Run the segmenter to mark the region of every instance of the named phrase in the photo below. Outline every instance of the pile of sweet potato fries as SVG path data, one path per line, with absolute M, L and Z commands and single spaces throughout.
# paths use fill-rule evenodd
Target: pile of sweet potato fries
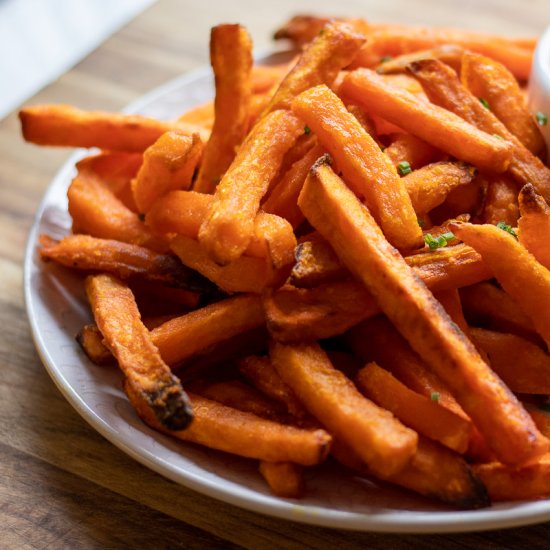
M 38 144 L 97 148 L 101 151 L 81 160 L 67 194 L 74 233 L 58 241 L 42 235 L 40 257 L 83 272 L 95 324 L 83 327 L 77 339 L 94 364 L 117 363 L 124 376 L 124 388 L 138 415 L 152 428 L 181 439 L 260 461 L 260 471 L 276 496 L 299 497 L 304 492 L 304 470 L 331 458 L 357 474 L 376 478 L 459 507 L 478 508 L 495 501 L 550 496 L 550 420 L 542 413 L 550 390 L 550 172 L 539 126 L 547 123 L 546 113 L 529 113 L 524 92 L 536 38 L 514 39 L 451 29 L 433 29 L 299 15 L 276 32 L 276 38 L 291 40 L 299 53 L 288 65 L 253 66 L 251 40 L 243 27 L 227 23 L 213 28 L 210 43 L 216 100 L 197 107 L 168 123 L 136 115 L 84 112 L 73 107 L 48 105 L 23 108 L 20 115 L 25 140 Z

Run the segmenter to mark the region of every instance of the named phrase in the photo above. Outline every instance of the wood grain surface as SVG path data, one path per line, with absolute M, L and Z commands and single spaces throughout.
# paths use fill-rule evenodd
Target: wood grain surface
M 549 548 L 550 524 L 499 531 L 458 535 L 408 536 L 347 532 L 292 523 L 238 509 L 178 486 L 136 463 L 92 430 L 66 402 L 43 369 L 31 338 L 22 295 L 22 264 L 25 242 L 36 209 L 49 181 L 71 151 L 40 148 L 22 143 L 15 113 L 0 122 L 0 405 L 0 548 L 350 548 L 397 549 L 420 548 Z M 539 33 L 550 21 L 549 0 L 414 0 L 394 0 L 284 1 L 260 3 L 255 0 L 212 1 L 204 0 L 160 0 L 61 78 L 38 94 L 27 103 L 65 102 L 89 109 L 116 110 L 150 89 L 190 69 L 207 63 L 209 27 L 220 22 L 241 22 L 249 28 L 258 51 L 269 47 L 272 30 L 295 11 L 365 16 L 374 20 L 451 25 L 504 33 L 523 34 Z

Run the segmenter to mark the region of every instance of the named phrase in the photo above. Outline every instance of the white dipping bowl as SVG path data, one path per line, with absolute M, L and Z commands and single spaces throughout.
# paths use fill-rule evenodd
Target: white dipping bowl
M 540 39 L 535 50 L 531 75 L 529 82 L 528 95 L 529 110 L 536 116 L 539 112 L 547 116 L 548 123 L 539 126 L 544 137 L 547 145 L 550 151 L 550 27 L 548 27 Z

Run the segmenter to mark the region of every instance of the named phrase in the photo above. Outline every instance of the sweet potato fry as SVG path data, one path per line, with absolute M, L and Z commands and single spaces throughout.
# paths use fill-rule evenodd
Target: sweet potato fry
M 423 167 L 413 171 L 403 177 L 402 180 L 409 195 L 414 209 L 417 214 L 423 214 L 428 212 L 440 204 L 444 202 L 449 192 L 460 186 L 469 184 L 472 180 L 475 174 L 475 168 L 464 163 L 442 162 L 438 162 Z
M 241 256 L 231 263 L 221 266 L 210 259 L 208 255 L 197 240 L 179 234 L 172 240 L 170 245 L 172 250 L 186 266 L 198 272 L 214 283 L 224 291 L 229 293 L 244 292 L 250 292 L 260 294 L 269 288 L 279 285 L 287 274 L 281 270 L 275 270 L 269 258 L 260 258 L 248 256 Z
M 143 157 L 143 163 L 132 186 L 135 201 L 140 213 L 146 213 L 151 207 L 155 200 L 170 191 L 177 189 L 187 190 L 190 186 L 193 174 L 202 154 L 203 144 L 197 133 L 190 136 L 175 131 L 165 133 L 149 147 L 145 151 Z
M 214 104 L 212 100 L 191 108 L 178 117 L 178 122 L 180 123 L 204 127 L 205 130 L 211 131 L 214 121 Z M 201 137 L 205 134 L 201 133 Z
M 509 164 L 511 155 L 511 145 L 479 130 L 456 115 L 433 104 L 419 102 L 412 94 L 389 84 L 379 75 L 367 69 L 359 69 L 348 74 L 343 83 L 340 91 L 345 96 L 365 107 L 369 112 L 373 112 L 396 124 L 434 146 L 481 169 L 489 170 L 497 173 L 506 170 Z
M 451 227 L 461 239 L 479 252 L 503 288 L 518 304 L 525 314 L 529 316 L 537 331 L 542 337 L 550 349 L 550 271 L 543 266 L 519 243 L 515 237 L 495 226 L 485 224 L 481 225 L 474 225 L 467 223 L 454 223 Z
M 400 249 L 413 249 L 418 247 L 422 241 L 420 228 L 408 194 L 394 167 L 371 136 L 365 131 L 359 122 L 346 108 L 340 99 L 327 87 L 323 85 L 308 90 L 299 95 L 292 103 L 292 111 L 305 122 L 316 135 L 320 143 L 334 158 L 348 183 L 360 200 L 365 202 L 390 242 Z
M 413 64 L 410 68 L 413 73 L 420 81 L 426 93 L 432 102 L 445 108 L 459 116 L 482 131 L 498 136 L 511 147 L 511 156 L 508 170 L 511 176 L 521 185 L 532 183 L 538 191 L 546 198 L 550 198 L 550 170 L 517 139 L 493 113 L 483 106 L 481 102 L 462 86 L 454 71 L 437 60 L 426 60 Z M 502 172 L 486 166 L 489 172 Z
M 506 175 L 502 174 L 488 179 L 488 185 L 483 206 L 482 219 L 484 223 L 495 224 L 502 222 L 513 227 L 517 225 L 519 214 L 517 185 Z
M 118 151 L 139 152 L 143 151 L 155 141 L 164 133 L 174 128 L 174 124 L 137 115 L 97 112 L 87 112 L 68 105 L 39 105 L 22 109 L 19 114 L 22 127 L 23 136 L 26 140 L 36 144 L 43 145 L 78 147 L 97 147 L 102 149 Z
M 273 36 L 275 40 L 288 39 L 292 41 L 295 46 L 299 47 L 313 40 L 319 34 L 321 30 L 330 20 L 330 18 L 322 17 L 306 14 L 301 14 L 294 16 L 275 32 Z
M 301 419 L 305 418 L 307 414 L 302 404 L 288 385 L 284 383 L 280 376 L 274 367 L 269 357 L 249 356 L 239 361 L 239 370 L 241 374 L 257 388 L 262 392 L 285 406 L 289 414 L 296 418 Z
M 182 440 L 197 443 L 215 449 L 246 457 L 275 462 L 283 462 L 287 461 L 310 466 L 322 462 L 330 451 L 331 437 L 327 432 L 321 429 L 313 430 L 306 430 L 261 418 L 251 413 L 240 411 L 194 394 L 189 394 L 194 413 L 193 423 L 185 430 L 169 431 L 162 427 L 144 404 L 140 396 L 131 389 L 125 386 L 126 393 L 141 419 L 155 429 Z
M 242 295 L 223 300 L 173 319 L 154 329 L 151 333 L 151 338 L 159 350 L 165 362 L 171 366 L 178 365 L 191 357 L 199 351 L 206 349 L 218 342 L 225 340 L 233 336 L 255 328 L 261 327 L 264 323 L 264 316 L 260 298 L 253 295 Z
M 361 392 L 380 406 L 390 411 L 405 424 L 424 436 L 441 443 L 447 447 L 462 454 L 467 450 L 470 436 L 471 423 L 438 403 L 439 396 L 435 399 L 421 395 L 409 389 L 389 372 L 381 368 L 375 363 L 368 363 L 357 375 L 356 382 Z
M 86 271 L 99 272 L 108 272 L 122 279 L 156 282 L 163 285 L 181 288 L 197 292 L 212 290 L 212 284 L 197 273 L 185 267 L 173 256 L 165 254 L 160 254 L 146 248 L 114 240 L 100 239 L 84 235 L 69 235 L 59 242 L 44 236 L 40 238 L 41 245 L 40 253 L 42 260 L 52 260 L 71 268 Z
M 400 163 L 404 162 L 408 162 L 411 168 L 415 170 L 435 160 L 438 153 L 437 149 L 412 134 L 401 132 L 392 136 L 392 140 L 389 146 L 384 149 L 384 153 L 390 158 L 395 168 L 399 168 Z
M 76 340 L 88 358 L 96 365 L 109 365 L 116 364 L 115 358 L 103 342 L 103 336 L 98 328 L 96 324 L 88 324 L 83 326 L 77 335 Z
M 417 441 L 417 433 L 404 426 L 387 411 L 380 408 L 360 394 L 349 379 L 333 367 L 325 353 L 317 344 L 288 346 L 276 343 L 270 347 L 270 353 L 274 366 L 281 377 L 295 392 L 311 414 L 327 427 L 334 436 L 348 444 L 373 471 L 387 476 L 396 473 L 406 465 L 416 451 Z
M 254 65 L 251 70 L 251 86 L 254 94 L 261 94 L 270 92 L 274 86 L 278 85 L 295 63 L 296 59 L 287 63 L 283 63 L 272 65 Z
M 513 464 L 521 464 L 535 460 L 549 449 L 550 442 L 539 434 L 531 419 L 514 396 L 481 358 L 471 343 L 451 320 L 424 284 L 412 271 L 395 249 L 391 247 L 370 215 L 353 194 L 326 164 L 316 164 L 307 178 L 298 202 L 310 223 L 330 242 L 342 261 L 371 293 L 380 307 L 423 359 L 450 387 L 458 401 L 480 430 L 489 445 L 502 462 Z
M 473 466 L 473 470 L 486 487 L 490 497 L 494 501 L 502 501 L 536 499 L 550 496 L 550 454 L 546 454 L 536 462 L 520 468 L 513 468 L 494 461 L 487 464 L 477 464 Z
M 531 342 L 516 335 L 496 332 L 473 327 L 468 330 L 475 346 L 481 348 L 487 355 L 491 366 L 513 392 L 517 393 L 536 394 L 550 394 L 550 356 L 539 347 Z
M 515 334 L 532 341 L 538 339 L 533 323 L 514 300 L 505 291 L 490 283 L 483 282 L 478 284 L 461 288 L 460 295 L 466 318 L 470 324 L 483 327 L 502 332 Z
M 550 270 L 550 248 L 548 245 L 548 237 L 550 234 L 550 208 L 544 199 L 537 193 L 532 185 L 528 184 L 521 189 L 519 196 L 519 205 L 521 216 L 518 221 L 519 235 L 519 240 L 539 262 Z
M 212 132 L 205 148 L 202 160 L 194 187 L 195 192 L 212 193 L 233 160 L 237 149 L 243 140 L 248 129 L 248 115 L 251 98 L 252 41 L 243 26 L 235 24 L 224 24 L 212 27 L 210 39 L 210 57 L 216 83 L 215 116 Z
M 86 281 L 86 290 L 97 325 L 103 335 L 106 344 L 116 358 L 125 378 L 125 383 L 143 402 L 154 419 L 165 428 L 172 430 L 182 430 L 188 426 L 193 417 L 190 404 L 178 378 L 173 375 L 151 340 L 149 332 L 140 320 L 140 315 L 131 291 L 117 279 L 110 275 L 89 276 Z
M 68 191 L 68 206 L 69 212 L 73 219 L 73 233 L 85 233 L 97 238 L 117 240 L 146 247 L 161 252 L 168 251 L 168 245 L 162 238 L 154 236 L 137 215 L 129 210 L 99 178 L 96 174 L 88 171 L 81 171 L 73 180 Z
M 526 148 L 536 155 L 543 150 L 545 146 L 541 132 L 528 108 L 516 78 L 510 72 L 503 64 L 488 57 L 472 52 L 465 52 L 462 58 L 462 63 L 460 75 L 462 83 L 474 96 L 484 99 L 488 104 L 491 111 Z
M 239 150 L 235 159 L 217 187 L 209 212 L 199 231 L 199 241 L 212 259 L 221 264 L 230 263 L 241 256 L 251 240 L 254 233 L 254 219 L 258 211 L 261 200 L 280 167 L 283 156 L 303 130 L 303 125 L 288 111 L 277 110 L 271 113 L 254 127 Z
M 382 74 L 389 74 L 405 72 L 409 64 L 426 59 L 438 59 L 450 66 L 456 71 L 460 71 L 464 49 L 454 44 L 444 44 L 431 49 L 421 50 L 402 54 L 384 61 L 379 64 L 376 69 L 377 73 Z
M 259 470 L 262 475 L 268 484 L 272 493 L 277 496 L 284 498 L 299 498 L 303 495 L 305 482 L 304 483 L 303 471 L 300 465 L 289 462 L 269 462 L 264 460 L 260 462 Z
M 487 507 L 490 503 L 486 489 L 461 456 L 445 447 L 420 436 L 418 442 L 417 450 L 410 462 L 399 472 L 391 476 L 386 477 L 378 476 L 385 480 L 418 493 L 465 509 Z M 332 453 L 336 459 L 344 465 L 364 475 L 369 476 L 373 473 L 350 446 L 338 439 L 333 442 Z
M 295 65 L 283 80 L 271 100 L 263 115 L 278 109 L 289 109 L 292 101 L 300 93 L 314 86 L 322 84 L 331 85 L 341 69 L 348 65 L 365 41 L 363 36 L 354 32 L 348 25 L 333 21 L 326 24 L 323 28 L 323 32 L 318 34 L 311 44 L 304 51 Z

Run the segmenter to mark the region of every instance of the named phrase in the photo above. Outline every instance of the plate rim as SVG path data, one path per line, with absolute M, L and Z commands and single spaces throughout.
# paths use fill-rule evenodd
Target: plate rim
M 469 532 L 518 527 L 550 520 L 550 499 L 512 503 L 503 503 L 504 509 L 492 507 L 479 510 L 423 511 L 397 510 L 390 517 L 389 512 L 368 514 L 350 511 L 344 511 L 312 505 L 302 505 L 299 501 L 263 495 L 245 487 L 252 495 L 240 495 L 223 486 L 216 486 L 212 481 L 202 478 L 194 473 L 178 471 L 148 451 L 122 441 L 114 429 L 103 421 L 67 381 L 50 354 L 35 313 L 35 297 L 31 282 L 32 274 L 41 270 L 34 263 L 40 223 L 45 211 L 58 187 L 67 187 L 76 161 L 90 152 L 86 149 L 78 149 L 62 165 L 48 185 L 35 214 L 25 247 L 23 281 L 25 306 L 34 344 L 41 361 L 53 382 L 68 402 L 89 425 L 119 449 L 144 466 L 177 483 L 207 496 L 250 511 L 281 519 L 312 525 L 357 531 L 404 534 L 425 534 Z M 170 93 L 211 75 L 209 66 L 202 66 L 174 78 L 144 94 L 121 110 L 127 113 L 137 113 L 155 101 Z M 255 61 L 264 61 L 269 57 L 280 52 L 269 50 L 255 56 Z

